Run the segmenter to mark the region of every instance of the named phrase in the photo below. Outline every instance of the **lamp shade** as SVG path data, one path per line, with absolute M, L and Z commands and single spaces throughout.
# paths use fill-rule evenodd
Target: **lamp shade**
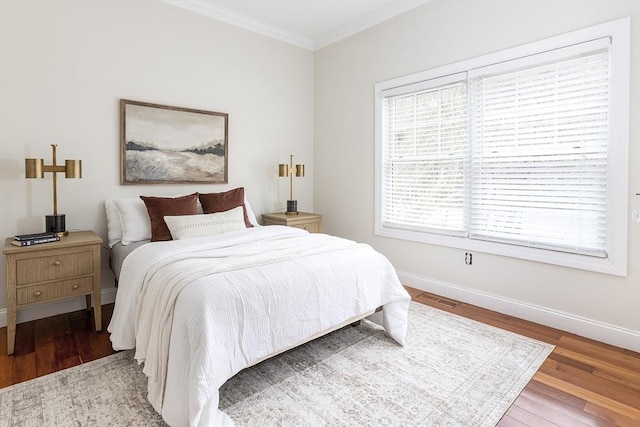
M 305 166 L 301 164 L 297 164 L 296 167 L 296 173 L 295 171 L 296 177 L 304 177 L 305 175 Z
M 82 178 L 82 160 L 65 160 L 65 178 Z
M 279 177 L 285 177 L 289 175 L 288 165 L 286 164 L 279 164 Z
M 35 159 L 29 158 L 25 160 L 25 170 L 26 178 L 44 178 L 44 159 Z

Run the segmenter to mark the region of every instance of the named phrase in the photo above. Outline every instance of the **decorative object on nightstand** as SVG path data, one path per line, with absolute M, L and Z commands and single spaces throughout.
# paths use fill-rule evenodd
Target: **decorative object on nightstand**
M 14 350 L 17 310 L 21 308 L 83 295 L 86 296 L 87 309 L 91 309 L 91 298 L 93 294 L 94 315 L 96 332 L 102 330 L 101 309 L 101 265 L 100 252 L 102 239 L 91 231 L 71 232 L 59 241 L 43 245 L 17 247 L 12 244 L 14 237 L 6 239 L 3 251 L 6 257 L 7 309 L 7 355 L 12 354 Z
M 299 212 L 294 216 L 289 215 L 286 213 L 276 213 L 262 214 L 263 223 L 265 226 L 270 225 L 281 225 L 304 229 L 312 233 L 322 233 L 322 215 L 313 213 Z
M 287 202 L 287 208 L 286 215 L 298 215 L 297 206 L 297 201 L 293 199 L 293 176 L 300 177 L 304 177 L 304 170 L 305 166 L 302 164 L 297 164 L 294 168 L 293 159 L 293 155 L 290 155 L 290 164 L 279 164 L 279 177 L 290 177 L 290 198 Z
M 53 172 L 53 214 L 46 216 L 46 232 L 53 232 L 62 235 L 67 235 L 65 220 L 65 215 L 57 213 L 57 173 L 65 172 L 65 178 L 82 178 L 82 160 L 65 160 L 65 165 L 58 166 L 56 162 L 56 144 L 51 144 L 52 148 L 52 165 L 45 165 L 43 159 L 37 159 L 29 158 L 25 159 L 25 166 L 26 178 L 44 178 L 44 172 Z

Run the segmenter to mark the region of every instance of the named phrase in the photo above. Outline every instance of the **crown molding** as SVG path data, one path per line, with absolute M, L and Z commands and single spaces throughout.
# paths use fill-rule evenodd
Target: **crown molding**
M 313 49 L 317 50 L 327 46 L 385 21 L 407 12 L 415 8 L 431 1 L 432 0 L 412 0 L 408 1 L 395 1 L 360 18 L 352 22 L 327 33 L 315 39 Z
M 205 0 L 161 0 L 162 2 L 194 12 L 271 38 L 312 51 L 322 48 L 355 34 L 431 1 L 432 0 L 397 0 L 344 26 L 338 28 L 315 39 L 308 38 L 282 29 L 233 11 L 213 5 Z
M 242 14 L 218 7 L 204 0 L 161 0 L 162 2 L 194 12 L 259 34 L 282 41 L 289 44 L 313 51 L 314 47 L 313 40 L 254 19 Z

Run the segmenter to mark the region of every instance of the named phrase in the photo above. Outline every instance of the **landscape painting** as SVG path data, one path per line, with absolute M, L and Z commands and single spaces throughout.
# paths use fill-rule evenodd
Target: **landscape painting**
M 120 99 L 121 137 L 121 184 L 215 183 L 228 183 L 228 167 L 228 114 L 177 107 L 173 107 Z

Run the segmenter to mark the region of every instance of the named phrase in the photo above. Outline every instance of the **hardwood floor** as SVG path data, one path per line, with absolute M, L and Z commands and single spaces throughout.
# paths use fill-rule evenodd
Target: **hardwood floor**
M 418 302 L 555 345 L 555 349 L 498 424 L 499 427 L 588 426 L 640 426 L 640 354 L 505 315 L 407 287 L 414 301 Z M 83 310 L 17 325 L 15 353 L 11 356 L 6 356 L 6 328 L 0 328 L 0 388 L 113 354 L 107 331 L 94 332 L 91 312 Z M 103 306 L 103 325 L 108 325 L 113 311 L 113 303 Z
M 92 312 L 84 310 L 23 323 L 17 325 L 14 354 L 7 357 L 7 327 L 0 328 L 0 388 L 31 379 L 115 353 L 111 346 L 106 326 L 110 322 L 114 304 L 109 304 L 102 307 L 102 317 L 103 331 L 99 332 L 95 331 Z

